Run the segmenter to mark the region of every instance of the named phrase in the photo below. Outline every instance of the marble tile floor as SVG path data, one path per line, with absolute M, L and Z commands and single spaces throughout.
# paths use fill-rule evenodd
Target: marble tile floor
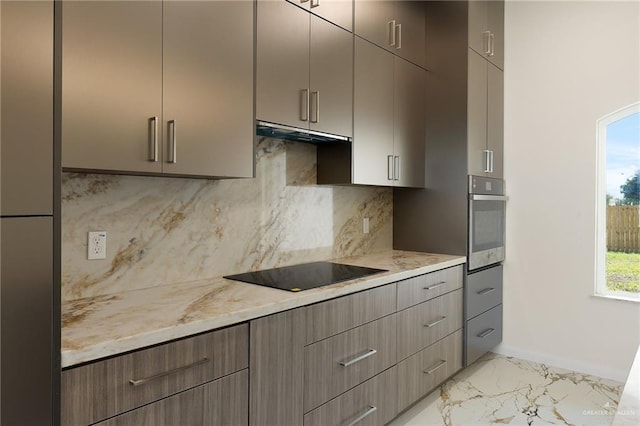
M 443 425 L 452 426 L 471 425 L 475 426 L 503 424 L 520 425 L 544 425 L 549 424 L 572 425 L 611 425 L 624 384 L 615 381 L 600 378 L 510 357 L 488 353 L 469 367 L 463 370 L 392 422 L 391 426 L 419 426 Z

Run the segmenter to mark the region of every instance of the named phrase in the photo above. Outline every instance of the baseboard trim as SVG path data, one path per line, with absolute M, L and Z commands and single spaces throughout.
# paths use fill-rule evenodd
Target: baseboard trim
M 625 383 L 629 372 L 625 371 L 577 361 L 542 353 L 523 350 L 518 348 L 512 347 L 501 344 L 493 349 L 492 352 L 503 355 L 522 359 L 582 373 L 613 380 L 623 383 Z

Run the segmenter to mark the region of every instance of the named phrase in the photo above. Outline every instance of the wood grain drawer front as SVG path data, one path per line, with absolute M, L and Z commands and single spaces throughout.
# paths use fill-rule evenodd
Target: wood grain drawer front
M 397 364 L 398 380 L 398 412 L 402 411 L 431 391 L 442 382 L 462 368 L 462 347 L 463 339 L 462 330 L 459 330 L 409 358 Z
M 502 264 L 476 273 L 467 275 L 467 296 L 465 304 L 466 318 L 470 319 L 502 303 L 503 275 L 503 269 Z
M 63 371 L 61 379 L 61 409 L 62 425 L 81 425 L 96 422 L 240 370 L 248 367 L 248 327 L 246 323 L 236 326 L 154 347 Z
M 383 426 L 395 417 L 397 413 L 395 398 L 389 396 L 396 395 L 397 383 L 396 367 L 392 367 L 340 396 L 310 412 L 304 416 L 304 426 L 333 426 L 356 425 L 360 426 L 369 425 Z
M 466 365 L 471 364 L 502 341 L 502 304 L 501 304 L 467 322 L 466 351 Z
M 236 426 L 248 424 L 248 374 L 246 369 L 236 373 L 180 393 L 126 413 L 96 424 L 102 426 L 214 426 L 232 425 Z
M 305 347 L 304 413 L 308 412 L 326 402 L 330 399 L 350 389 L 391 366 L 396 363 L 396 315 L 391 315 L 330 338 Z
M 401 310 L 436 297 L 462 287 L 463 281 L 463 265 L 458 266 L 422 275 L 398 282 L 397 309 Z
M 398 315 L 398 360 L 401 360 L 423 349 L 446 336 L 461 328 L 463 324 L 462 311 L 463 291 L 460 289 L 397 313 Z
M 395 283 L 320 303 L 307 307 L 306 336 L 305 344 L 310 344 L 390 314 L 395 313 L 396 301 L 396 288 Z

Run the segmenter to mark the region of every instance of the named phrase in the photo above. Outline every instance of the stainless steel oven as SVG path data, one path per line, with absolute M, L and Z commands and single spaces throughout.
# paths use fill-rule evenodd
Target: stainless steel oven
M 504 261 L 505 253 L 505 219 L 507 198 L 504 194 L 504 180 L 477 176 L 469 176 L 469 216 L 468 253 L 468 270 L 473 270 Z

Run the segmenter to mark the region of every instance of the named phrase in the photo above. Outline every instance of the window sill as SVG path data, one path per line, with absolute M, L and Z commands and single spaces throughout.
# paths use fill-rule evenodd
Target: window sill
M 631 296 L 624 294 L 619 293 L 603 294 L 595 293 L 592 297 L 605 299 L 616 300 L 631 302 L 640 303 L 640 292 L 635 296 Z

